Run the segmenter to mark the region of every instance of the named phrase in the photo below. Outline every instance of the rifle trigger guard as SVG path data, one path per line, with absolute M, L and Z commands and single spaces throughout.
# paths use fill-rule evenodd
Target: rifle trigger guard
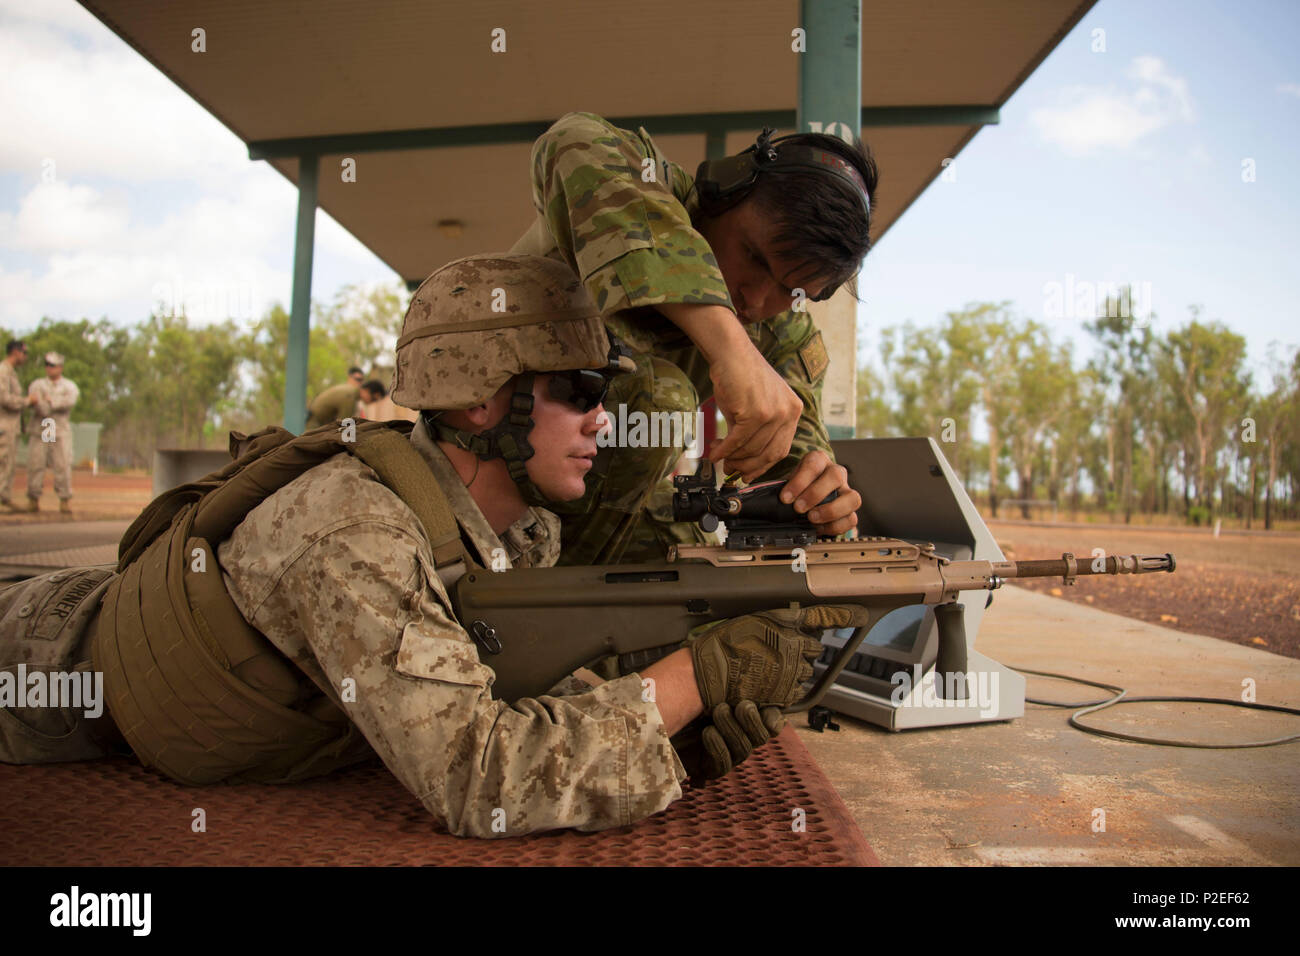
M 1076 583 L 1077 571 L 1077 561 L 1075 557 L 1072 553 L 1066 552 L 1062 556 L 1066 566 L 1066 572 L 1063 578 L 1063 584 L 1072 586 Z
M 474 620 L 470 627 L 470 632 L 476 642 L 491 654 L 499 654 L 502 650 L 502 644 L 496 635 L 496 631 L 494 627 L 481 620 Z

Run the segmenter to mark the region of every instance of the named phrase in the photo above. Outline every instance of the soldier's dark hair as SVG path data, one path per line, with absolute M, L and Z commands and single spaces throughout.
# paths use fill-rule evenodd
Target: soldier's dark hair
M 347 372 L 347 376 L 350 377 L 354 375 L 365 375 L 362 369 L 354 366 L 349 368 Z
M 781 141 L 833 152 L 855 168 L 866 186 L 871 208 L 865 208 L 856 189 L 840 177 L 811 170 L 789 170 L 778 174 L 760 175 L 748 196 L 778 226 L 773 239 L 780 253 L 818 266 L 816 273 L 802 281 L 825 281 L 823 299 L 846 282 L 856 298 L 856 275 L 871 246 L 871 214 L 875 209 L 879 172 L 868 145 L 857 139 L 852 145 L 837 136 L 805 132 Z
M 14 352 L 26 349 L 25 341 L 14 339 L 8 341 L 6 348 L 6 356 L 14 353 Z
M 376 400 L 386 397 L 387 393 L 387 389 L 380 381 L 372 379 L 363 383 L 360 388 L 370 392 Z

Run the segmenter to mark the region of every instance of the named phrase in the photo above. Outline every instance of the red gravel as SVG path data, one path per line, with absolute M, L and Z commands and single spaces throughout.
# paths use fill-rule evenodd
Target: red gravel
M 988 524 L 1009 559 L 1054 558 L 1069 550 L 1082 561 L 1091 556 L 1093 548 L 1104 548 L 1106 553 L 1175 554 L 1178 569 L 1172 574 L 1079 579 L 1074 587 L 1064 587 L 1058 579 L 1018 580 L 1015 585 L 1183 631 L 1202 634 L 1300 659 L 1300 535 L 1282 533 L 1261 535 L 1223 535 L 1216 539 L 1210 531 L 1194 532 L 1102 526 L 1084 528 L 1046 525 L 1029 526 L 992 522 Z

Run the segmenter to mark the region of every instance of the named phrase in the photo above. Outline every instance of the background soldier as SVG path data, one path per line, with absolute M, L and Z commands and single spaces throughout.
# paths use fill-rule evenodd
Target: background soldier
M 362 415 L 367 421 L 389 421 L 402 420 L 415 422 L 419 414 L 413 410 L 397 405 L 392 399 L 383 383 L 374 378 L 365 384 L 365 389 L 373 396 L 372 400 L 363 404 Z
M 27 360 L 27 346 L 20 339 L 7 342 L 5 359 L 0 360 L 0 507 L 21 511 L 11 503 L 11 493 L 17 455 L 21 413 L 23 409 L 33 404 L 35 400 L 33 396 L 25 396 L 15 370 Z
M 569 113 L 556 122 L 533 148 L 533 199 L 539 218 L 510 251 L 561 258 L 577 271 L 613 333 L 636 353 L 637 373 L 617 382 L 608 402 L 612 411 L 693 413 L 700 402 L 712 396 L 729 425 L 728 436 L 709 454 L 750 481 L 761 475 L 789 480 L 785 495 L 804 514 L 837 489 L 841 497 L 809 515 L 822 534 L 839 534 L 854 526 L 860 499 L 833 458 L 820 410 L 820 391 L 830 359 L 808 311 L 795 309 L 805 299 L 822 300 L 855 275 L 869 247 L 870 206 L 877 182 L 876 165 L 864 150 L 831 136 L 804 134 L 762 147 L 763 169 L 750 181 L 721 196 L 698 188 L 692 176 L 662 155 L 646 132 L 622 130 L 591 113 Z M 649 560 L 662 557 L 664 545 L 696 533 L 692 525 L 671 525 L 671 513 L 654 520 L 642 509 L 658 479 L 670 473 L 681 448 L 603 449 L 582 502 L 558 508 L 564 522 L 562 564 Z
M 51 351 L 44 356 L 46 377 L 34 380 L 29 387 L 29 396 L 35 411 L 28 428 L 28 485 L 29 511 L 39 511 L 39 501 L 43 488 L 44 471 L 47 465 L 53 470 L 53 488 L 60 501 L 60 512 L 70 513 L 72 459 L 73 455 L 70 412 L 79 398 L 79 388 L 63 375 L 64 356 Z
M 305 426 L 306 431 L 331 422 L 348 418 L 358 419 L 362 413 L 362 404 L 375 401 L 380 396 L 371 390 L 372 383 L 364 383 L 364 375 L 359 368 L 354 367 L 349 370 L 349 381 L 326 389 L 317 395 L 308 405 L 308 416 Z

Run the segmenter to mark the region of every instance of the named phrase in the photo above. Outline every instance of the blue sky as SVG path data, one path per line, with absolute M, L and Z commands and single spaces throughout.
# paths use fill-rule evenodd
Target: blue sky
M 1300 61 L 1300 3 L 1101 0 L 1002 109 L 1002 123 L 981 130 L 955 161 L 955 180 L 934 182 L 869 254 L 861 287 L 861 353 L 869 355 L 880 327 L 909 320 L 925 325 L 969 301 L 1011 300 L 1019 314 L 1047 321 L 1052 330 L 1090 349 L 1083 319 L 1046 301 L 1051 282 L 1081 290 L 1083 282 L 1148 284 L 1158 330 L 1185 324 L 1192 303 L 1247 338 L 1252 364 L 1261 365 L 1270 341 L 1300 345 L 1295 259 L 1300 247 Z M 1254 159 L 1255 182 L 1244 182 L 1242 163 Z M 1105 52 L 1092 52 L 1096 29 L 1104 30 Z
M 1270 341 L 1300 345 L 1300 321 L 1290 278 L 1300 241 L 1300 59 L 1300 3 L 1101 0 L 1003 108 L 1001 125 L 983 129 L 957 158 L 951 181 L 935 181 L 868 257 L 861 287 L 861 356 L 870 359 L 879 328 L 909 320 L 926 325 L 968 302 L 1010 299 L 1019 315 L 1047 320 L 1055 331 L 1089 349 L 1081 315 L 1049 314 L 1051 282 L 1078 290 L 1131 281 L 1149 292 L 1159 330 L 1185 323 L 1192 303 L 1247 337 L 1252 363 L 1259 369 Z M 0 325 L 30 329 L 41 315 L 137 322 L 161 295 L 181 296 L 199 320 L 230 312 L 248 322 L 272 302 L 289 300 L 295 190 L 266 164 L 250 162 L 241 142 L 71 0 L 34 4 L 0 0 L 0 113 L 7 134 L 0 141 Z M 326 300 L 344 283 L 390 281 L 396 276 L 327 216 L 319 215 L 313 296 Z M 1253 160 L 1254 182 L 1242 181 L 1245 160 Z M 1094 52 L 1096 29 L 1104 30 L 1105 52 Z

